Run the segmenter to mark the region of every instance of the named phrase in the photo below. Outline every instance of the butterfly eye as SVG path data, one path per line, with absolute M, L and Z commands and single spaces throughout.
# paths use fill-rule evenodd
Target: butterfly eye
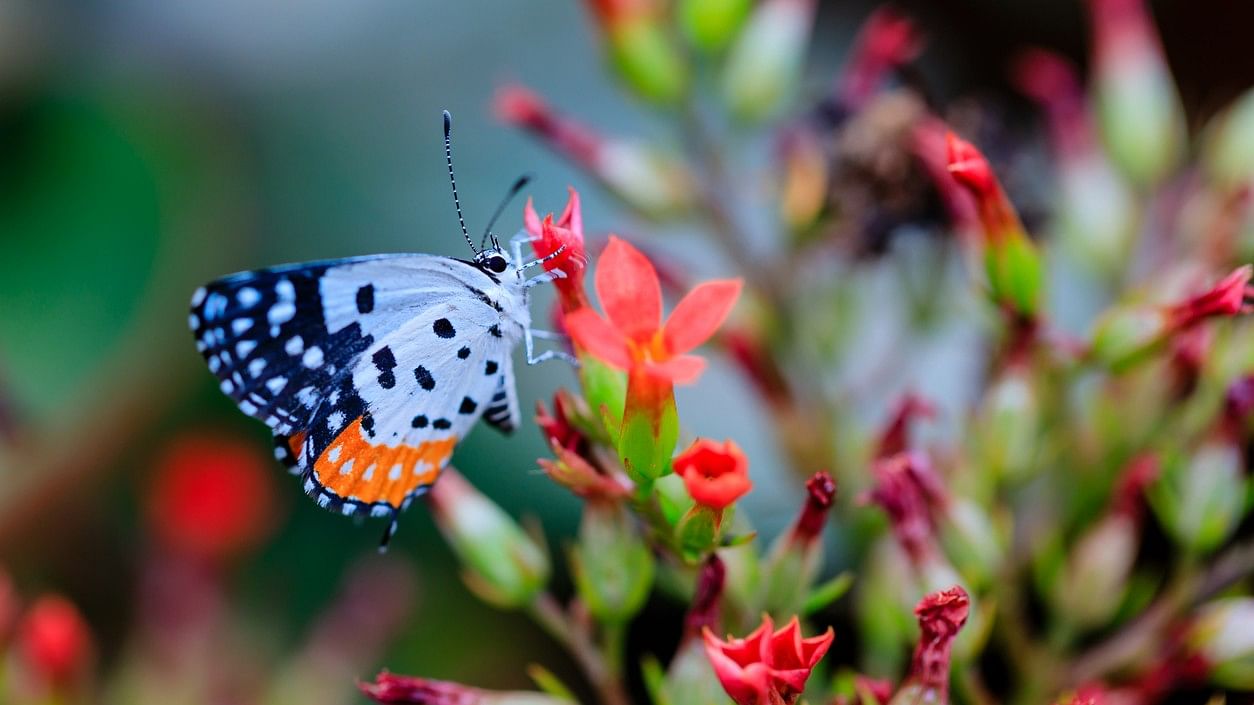
M 503 273 L 507 267 L 507 263 L 504 257 L 498 255 L 490 257 L 487 262 L 487 267 L 495 273 Z

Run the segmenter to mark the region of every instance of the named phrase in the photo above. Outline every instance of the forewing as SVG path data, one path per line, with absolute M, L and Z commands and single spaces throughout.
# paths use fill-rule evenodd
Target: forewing
M 271 268 L 229 276 L 196 290 L 188 322 L 196 338 L 196 344 L 223 389 L 245 413 L 263 421 L 274 431 L 281 447 L 291 447 L 288 435 L 299 439 L 317 407 L 342 384 L 342 372 L 352 367 L 365 349 L 438 301 L 465 296 L 492 282 L 488 276 L 466 262 L 428 255 L 381 255 Z

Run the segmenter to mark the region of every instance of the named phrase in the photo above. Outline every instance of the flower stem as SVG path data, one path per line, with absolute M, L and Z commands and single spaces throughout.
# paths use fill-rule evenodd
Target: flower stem
M 621 644 L 617 647 L 616 664 L 611 663 L 586 632 L 573 623 L 555 597 L 549 593 L 543 592 L 529 605 L 528 612 L 535 622 L 564 647 L 584 673 L 589 682 L 595 689 L 603 705 L 630 705 L 630 701 L 623 687 L 621 676 L 622 651 Z

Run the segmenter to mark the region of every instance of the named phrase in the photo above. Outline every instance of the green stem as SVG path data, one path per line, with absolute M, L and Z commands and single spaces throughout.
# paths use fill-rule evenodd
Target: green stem
M 596 690 L 603 705 L 631 705 L 622 683 L 621 677 L 607 660 L 606 656 L 585 631 L 573 623 L 556 599 L 549 593 L 543 592 L 528 606 L 528 613 L 538 625 L 563 646 L 584 673 L 588 681 Z M 620 652 L 617 658 L 621 661 L 622 656 Z

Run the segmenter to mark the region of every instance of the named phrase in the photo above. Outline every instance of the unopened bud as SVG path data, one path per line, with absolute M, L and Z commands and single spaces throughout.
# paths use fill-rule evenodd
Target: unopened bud
M 622 505 L 599 501 L 585 503 L 578 541 L 571 555 L 575 584 L 581 599 L 592 615 L 602 622 L 622 623 L 629 619 L 640 609 L 648 595 L 653 582 L 654 562 L 652 554 L 633 524 L 631 517 Z
M 707 54 L 714 54 L 724 49 L 741 28 L 752 6 L 752 0 L 681 0 L 678 9 L 678 15 L 681 27 L 691 43 L 701 51 Z
M 1185 126 L 1183 109 L 1164 56 L 1160 40 L 1147 10 L 1145 0 L 1088 0 L 1092 26 L 1094 68 L 1094 91 L 1102 136 L 1114 161 L 1132 181 L 1142 186 L 1151 186 L 1161 181 L 1178 162 L 1185 142 Z
M 765 0 L 756 7 L 730 52 L 722 82 L 724 96 L 732 112 L 743 120 L 756 122 L 775 114 L 792 95 L 800 75 L 817 5 L 814 0 Z
M 529 602 L 546 584 L 550 569 L 547 555 L 517 523 L 496 504 L 479 492 L 454 470 L 447 467 L 428 495 L 435 522 L 462 563 L 468 584 L 485 600 L 504 607 L 519 607 Z
M 1205 554 L 1216 548 L 1230 536 L 1240 521 L 1245 507 L 1247 484 L 1241 452 L 1238 447 L 1225 442 L 1208 442 L 1186 459 L 1166 464 L 1161 479 L 1149 487 L 1147 491 L 1151 506 L 1174 540 L 1193 554 Z
M 782 617 L 799 613 L 822 568 L 822 547 L 820 538 L 836 495 L 836 484 L 828 473 L 820 472 L 811 477 L 806 486 L 806 497 L 801 510 L 791 529 L 777 538 L 763 566 L 764 594 L 762 602 L 765 609 L 775 615 Z
M 1186 641 L 1192 650 L 1202 656 L 1209 668 L 1211 681 L 1223 688 L 1246 691 L 1254 689 L 1254 598 L 1246 596 L 1218 599 L 1201 608 L 1198 615 L 1188 630 Z

